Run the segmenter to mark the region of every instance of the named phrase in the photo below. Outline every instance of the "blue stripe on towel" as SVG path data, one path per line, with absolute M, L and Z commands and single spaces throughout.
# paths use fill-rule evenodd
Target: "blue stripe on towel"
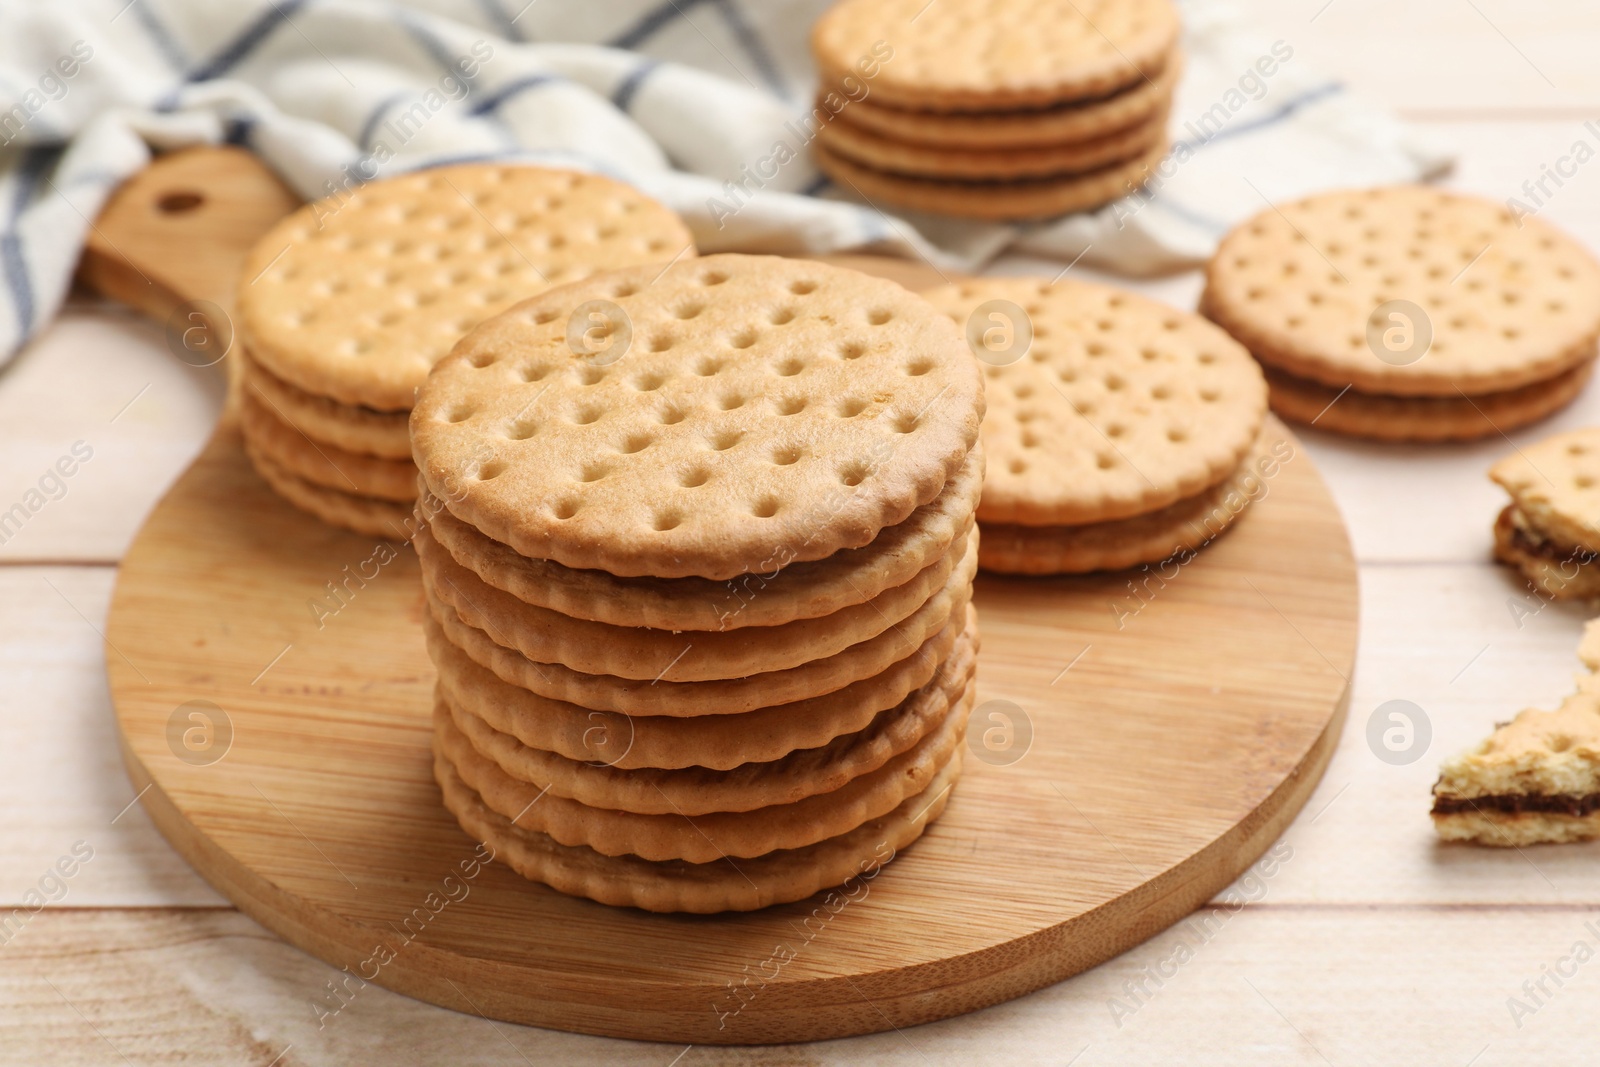
M 478 116 L 495 111 L 508 100 L 526 91 L 548 84 L 565 80 L 555 75 L 545 74 L 523 76 L 498 88 L 473 104 L 468 110 L 469 115 Z
M 20 218 L 36 190 L 50 162 L 61 155 L 62 149 L 28 148 L 17 168 L 11 203 L 8 207 L 5 231 L 0 234 L 0 266 L 13 303 L 20 336 L 32 334 L 36 311 L 36 300 L 19 229 Z
M 216 79 L 236 66 L 252 53 L 282 24 L 288 21 L 290 14 L 305 6 L 305 0 L 274 0 L 270 8 L 265 11 L 228 45 L 210 61 L 188 71 L 185 76 L 187 81 L 194 82 Z
M 653 60 L 646 60 L 626 75 L 611 97 L 613 104 L 620 110 L 626 113 L 639 89 L 650 74 L 661 66 L 660 62 Z

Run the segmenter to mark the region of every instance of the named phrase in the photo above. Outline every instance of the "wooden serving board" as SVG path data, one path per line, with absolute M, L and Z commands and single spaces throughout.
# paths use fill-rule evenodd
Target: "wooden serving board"
M 707 917 L 661 916 L 564 897 L 495 865 L 475 866 L 475 845 L 444 810 L 429 771 L 432 669 L 421 638 L 422 596 L 411 550 L 331 529 L 280 501 L 249 469 L 230 413 L 203 452 L 152 513 L 123 562 L 107 627 L 108 670 L 128 771 L 152 817 L 177 850 L 248 915 L 341 970 L 327 988 L 303 990 L 310 1010 L 335 1014 L 371 982 L 468 1013 L 595 1034 L 701 1043 L 779 1042 L 845 1036 L 934 1020 L 1012 998 L 1097 964 L 1167 927 L 1221 890 L 1269 847 L 1311 793 L 1337 743 L 1356 646 L 1358 586 L 1350 548 L 1335 506 L 1299 444 L 1276 424 L 1293 453 L 1237 526 L 1184 568 L 1062 579 L 979 578 L 976 597 L 983 634 L 978 700 L 965 772 L 942 819 L 851 903 L 831 909 L 814 900 L 749 914 Z M 244 246 L 293 200 L 248 155 L 211 149 L 166 158 L 126 186 L 103 216 L 83 273 L 122 297 L 163 315 L 179 300 L 205 298 L 225 306 Z M 914 266 L 857 258 L 851 262 L 927 285 Z

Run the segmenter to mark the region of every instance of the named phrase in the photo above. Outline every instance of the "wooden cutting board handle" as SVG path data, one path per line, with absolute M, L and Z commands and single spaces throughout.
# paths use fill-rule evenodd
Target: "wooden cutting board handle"
M 198 147 L 161 156 L 116 191 L 91 230 L 78 270 L 78 278 L 88 286 L 163 321 L 180 305 L 188 301 L 209 300 L 230 313 L 244 258 L 257 239 L 302 201 L 253 154 L 235 147 Z

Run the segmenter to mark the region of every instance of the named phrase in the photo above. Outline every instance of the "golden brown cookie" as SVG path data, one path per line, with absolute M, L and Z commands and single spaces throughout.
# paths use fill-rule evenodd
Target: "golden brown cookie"
M 1592 600 L 1600 597 L 1600 566 L 1595 563 L 1600 554 L 1591 548 L 1558 545 L 1528 526 L 1526 517 L 1520 514 L 1514 505 L 1508 505 L 1498 514 L 1494 526 L 1494 555 L 1497 560 L 1517 568 L 1531 585 L 1545 597 L 1557 600 Z
M 865 602 L 908 581 L 937 561 L 970 530 L 983 478 L 982 447 L 975 447 L 935 500 L 917 509 L 905 521 L 885 529 L 866 547 L 842 550 L 825 558 L 719 582 L 696 578 L 618 578 L 602 571 L 567 568 L 551 561 L 528 559 L 453 516 L 433 497 L 431 532 L 457 563 L 475 572 L 485 582 L 526 602 L 576 618 L 617 625 L 647 626 L 671 630 L 721 630 L 782 625 L 799 619 L 815 619 Z
M 447 640 L 507 683 L 539 695 L 594 710 L 637 715 L 691 717 L 734 714 L 821 697 L 865 680 L 875 679 L 937 637 L 953 621 L 960 627 L 972 591 L 965 587 L 952 596 L 941 593 L 902 624 L 834 656 L 793 668 L 737 679 L 691 683 L 635 680 L 577 672 L 558 664 L 540 664 L 492 640 L 486 633 L 463 622 L 451 607 L 428 597 L 428 608 Z
M 1511 495 L 1513 504 L 1531 530 L 1560 546 L 1600 547 L 1600 428 L 1591 427 L 1556 435 L 1513 452 L 1491 467 L 1490 477 Z
M 386 412 L 340 403 L 329 398 L 310 394 L 276 377 L 244 353 L 243 388 L 255 394 L 263 404 L 281 415 L 283 421 L 300 428 L 311 438 L 347 451 L 410 462 L 408 414 L 398 412 Z
M 678 216 L 624 184 L 599 175 L 514 164 L 474 163 L 432 169 L 365 184 L 353 192 L 308 204 L 273 227 L 254 247 L 242 271 L 236 317 L 241 345 L 274 375 L 314 395 L 384 411 L 406 411 L 430 369 L 472 325 L 535 293 L 610 268 L 693 255 L 692 237 Z
M 949 664 L 936 679 L 907 697 L 901 704 L 879 713 L 866 727 L 813 748 L 795 750 L 772 762 L 747 762 L 727 771 L 695 767 L 676 769 L 621 769 L 574 759 L 529 747 L 439 694 L 456 727 L 478 753 L 492 760 L 510 777 L 591 807 L 642 814 L 697 816 L 713 812 L 739 812 L 797 801 L 841 788 L 854 779 L 874 771 L 919 742 L 964 701 L 971 709 L 973 660 L 968 656 L 963 665 Z M 720 725 L 734 725 L 727 716 L 714 717 Z
M 1589 674 L 1578 676 L 1578 688 L 1554 711 L 1525 709 L 1470 752 L 1446 761 L 1434 789 L 1433 823 L 1441 839 L 1503 847 L 1519 847 L 1539 843 L 1563 843 L 1600 837 L 1600 678 Z M 1592 651 L 1600 626 L 1592 620 L 1585 629 L 1584 644 Z
M 939 214 L 998 221 L 1040 219 L 1099 207 L 1137 190 L 1167 153 L 1165 139 L 1131 159 L 1079 175 L 1018 181 L 962 181 L 913 178 L 864 167 L 814 142 L 811 150 L 818 167 L 844 189 L 852 191 L 876 207 L 896 207 Z
M 411 422 L 415 458 L 430 489 L 458 478 L 450 511 L 521 555 L 624 576 L 731 578 L 858 548 L 936 497 L 976 443 L 983 406 L 981 377 L 952 324 L 895 283 L 819 263 L 765 256 L 719 255 L 667 265 L 616 271 L 544 293 L 479 326 L 435 369 L 421 391 Z M 569 339 L 569 327 L 584 306 L 592 311 L 594 337 Z
M 1120 90 L 1162 69 L 1174 48 L 1179 30 L 1177 13 L 1167 0 L 1080 0 L 1066 4 L 1019 0 L 845 0 L 830 8 L 813 26 L 811 47 L 823 85 L 848 84 L 846 77 L 865 81 L 874 97 L 894 107 L 957 111 L 1039 107 L 1099 96 Z M 862 63 L 872 64 L 867 78 Z
M 543 833 L 527 830 L 487 807 L 442 755 L 435 758 L 435 773 L 446 805 L 468 834 L 493 848 L 498 859 L 528 879 L 546 884 L 558 891 L 615 906 L 630 906 L 657 912 L 709 913 L 752 910 L 807 897 L 825 888 L 838 885 L 839 900 L 858 899 L 886 864 L 915 840 L 945 809 L 960 771 L 962 752 L 958 749 L 920 794 L 906 798 L 897 808 L 844 834 L 802 849 L 779 851 L 735 862 L 723 859 L 710 863 L 652 862 L 632 856 L 609 857 L 584 847 L 562 846 Z
M 1268 421 L 1252 449 L 1234 472 L 1212 487 L 1153 512 L 1118 520 L 1072 526 L 1028 526 L 984 522 L 980 566 L 989 571 L 1023 574 L 1071 574 L 1118 569 L 1176 558 L 1183 561 L 1229 529 L 1251 504 L 1269 491 L 1268 479 L 1274 475 L 1284 459 L 1293 454 L 1278 424 Z
M 710 812 L 690 818 L 680 814 L 644 815 L 586 806 L 537 786 L 512 779 L 493 761 L 473 748 L 444 707 L 435 708 L 434 724 L 437 749 L 487 806 L 527 829 L 545 833 L 562 845 L 583 845 L 607 856 L 629 855 L 655 861 L 682 860 L 693 864 L 760 856 L 776 850 L 802 848 L 847 833 L 864 823 L 894 811 L 906 798 L 923 792 L 961 747 L 970 701 L 964 699 L 947 712 L 939 724 L 909 749 L 833 791 L 782 804 L 741 812 Z
M 291 504 L 331 525 L 368 535 L 403 542 L 409 538 L 413 522 L 413 507 L 387 500 L 330 489 L 303 479 L 254 447 L 247 438 L 244 447 L 252 465 L 273 490 Z
M 1208 267 L 1202 309 L 1264 362 L 1288 373 L 1339 389 L 1349 384 L 1369 394 L 1445 397 L 1502 392 L 1549 379 L 1593 358 L 1600 331 L 1600 265 L 1580 243 L 1538 218 L 1519 218 L 1497 203 L 1419 185 L 1328 193 L 1267 209 L 1226 236 Z
M 503 681 L 448 641 L 432 615 L 423 618 L 430 656 L 436 664 L 440 690 L 452 706 L 470 713 L 527 746 L 582 761 L 621 769 L 702 767 L 726 772 L 747 763 L 769 763 L 797 750 L 821 747 L 840 736 L 863 729 L 882 711 L 892 708 L 943 671 L 968 671 L 977 651 L 976 613 L 969 603 L 963 621 L 954 619 L 909 657 L 891 665 L 884 672 L 823 696 L 734 715 L 650 716 L 597 711 L 541 696 Z
M 1353 388 L 1334 388 L 1267 368 L 1270 406 L 1279 416 L 1327 431 L 1380 440 L 1430 442 L 1474 439 L 1502 434 L 1540 420 L 1571 403 L 1587 384 L 1593 369 L 1592 359 L 1544 381 L 1504 391 L 1470 396 L 1461 393 L 1453 397 L 1406 397 L 1369 394 Z
M 818 142 L 833 154 L 874 170 L 917 178 L 977 181 L 1006 181 L 1079 175 L 1142 155 L 1165 138 L 1167 113 L 1164 107 L 1142 123 L 1087 140 L 1006 148 L 947 148 L 894 139 L 838 120 L 821 126 L 817 132 Z
M 899 141 L 950 149 L 1017 149 L 1097 139 L 1145 122 L 1169 106 L 1181 65 L 1181 54 L 1175 53 L 1158 72 L 1111 96 L 1039 109 L 969 113 L 903 109 L 885 106 L 871 96 L 850 100 L 832 117 L 837 121 Z
M 691 682 L 730 679 L 793 668 L 834 655 L 904 624 L 935 597 L 953 598 L 958 588 L 970 585 L 977 566 L 977 537 L 970 536 L 906 583 L 884 591 L 871 600 L 820 618 L 798 620 L 777 626 L 684 632 L 592 622 L 531 605 L 487 584 L 452 559 L 422 527 L 412 539 L 422 565 L 423 584 L 429 596 L 449 605 L 464 622 L 484 630 L 493 640 L 539 663 L 557 663 L 583 673 L 660 681 Z M 907 631 L 908 639 L 919 642 L 934 631 L 922 629 Z
M 982 430 L 988 471 L 978 513 L 980 524 L 1077 525 L 1147 514 L 1204 491 L 1235 471 L 1260 431 L 1266 410 L 1266 391 L 1259 368 L 1246 351 L 1216 327 L 1198 317 L 1115 288 L 1066 280 L 1052 284 L 1036 278 L 995 278 L 942 286 L 923 295 L 964 330 L 985 368 L 987 411 Z
M 316 441 L 268 406 L 270 402 L 248 389 L 239 394 L 238 409 L 241 431 L 252 447 L 304 481 L 337 491 L 402 503 L 414 501 L 416 492 L 416 470 L 410 462 L 351 452 L 330 443 Z

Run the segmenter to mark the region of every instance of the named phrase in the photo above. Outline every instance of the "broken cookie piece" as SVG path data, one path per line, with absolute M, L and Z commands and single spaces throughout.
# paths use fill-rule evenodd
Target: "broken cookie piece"
M 1578 688 L 1556 711 L 1524 710 L 1511 722 L 1502 725 L 1476 749 L 1446 762 L 1435 785 L 1432 819 L 1441 839 L 1505 847 L 1577 841 L 1600 837 L 1600 675 L 1579 675 Z M 1600 665 L 1600 619 L 1588 623 L 1578 654 L 1592 673 Z
M 1492 468 L 1489 476 L 1511 494 L 1512 502 L 1499 515 L 1494 526 L 1495 558 L 1518 568 L 1539 593 L 1553 599 L 1579 600 L 1600 597 L 1600 476 L 1600 427 L 1557 435 L 1503 459 Z

